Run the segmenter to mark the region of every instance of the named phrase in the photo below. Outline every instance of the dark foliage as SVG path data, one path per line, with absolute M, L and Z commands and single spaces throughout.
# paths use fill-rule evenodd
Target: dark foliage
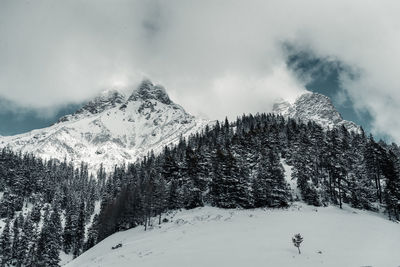
M 119 166 L 107 174 L 101 166 L 96 177 L 89 175 L 87 166 L 83 163 L 77 168 L 65 160 L 61 162 L 54 160 L 44 161 L 31 155 L 22 155 L 5 148 L 0 152 L 0 191 L 4 193 L 0 203 L 0 217 L 8 221 L 0 237 L 0 259 L 3 265 L 28 266 L 58 266 L 60 249 L 77 256 L 114 232 L 124 230 L 141 225 L 145 229 L 163 221 L 162 214 L 173 209 L 189 209 L 209 205 L 223 208 L 286 207 L 294 200 L 301 200 L 309 204 L 319 206 L 348 204 L 356 208 L 374 210 L 383 206 L 391 219 L 398 220 L 400 213 L 400 149 L 394 144 L 390 145 L 375 141 L 372 136 L 366 137 L 363 132 L 359 134 L 348 132 L 344 127 L 325 131 L 318 125 L 312 122 L 304 123 L 274 115 L 259 114 L 243 116 L 231 124 L 227 120 L 186 139 L 181 138 L 177 145 L 168 147 L 159 155 L 150 154 L 142 160 L 127 166 Z M 299 194 L 294 196 L 285 177 L 282 162 L 292 167 L 292 177 L 297 183 Z M 22 213 L 24 205 L 34 205 L 28 214 Z M 96 202 L 100 204 L 100 212 L 94 215 Z M 62 228 L 61 217 L 66 222 Z

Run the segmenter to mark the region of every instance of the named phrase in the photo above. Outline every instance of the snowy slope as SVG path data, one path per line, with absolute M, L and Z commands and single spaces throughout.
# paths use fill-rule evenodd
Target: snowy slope
M 325 129 L 337 127 L 344 125 L 349 131 L 360 132 L 360 127 L 353 122 L 344 120 L 340 114 L 336 109 L 329 98 L 329 97 L 316 93 L 307 92 L 307 93 L 301 95 L 296 99 L 294 103 L 283 100 L 278 101 L 274 104 L 273 109 L 273 113 L 280 114 L 284 116 L 302 120 L 303 121 L 307 121 L 312 120 L 319 124 Z
M 154 228 L 146 231 L 141 227 L 114 234 L 66 265 L 67 267 L 134 266 L 146 267 L 163 266 L 185 267 L 224 266 L 236 267 L 249 266 L 291 266 L 302 267 L 325 266 L 337 267 L 356 266 L 399 266 L 398 240 L 400 240 L 400 225 L 380 217 L 376 214 L 344 207 L 343 211 L 336 207 L 317 208 L 298 203 L 286 210 L 257 209 L 253 210 L 230 210 L 207 207 L 183 211 L 167 216 L 170 221 L 159 226 L 155 223 Z M 291 237 L 298 232 L 305 238 L 301 247 L 302 255 L 298 254 L 297 249 L 292 245 Z M 121 242 L 122 248 L 111 249 Z
M 73 114 L 60 118 L 59 122 L 49 127 L 14 136 L 0 137 L 0 147 L 8 146 L 14 150 L 25 152 L 31 152 L 43 158 L 57 158 L 61 160 L 65 158 L 77 163 L 84 161 L 88 163 L 91 170 L 96 170 L 102 161 L 107 169 L 111 169 L 116 164 L 121 164 L 125 162 L 132 162 L 145 155 L 152 150 L 156 153 L 160 152 L 164 146 L 178 141 L 180 135 L 187 136 L 200 130 L 211 122 L 199 119 L 185 112 L 183 108 L 170 100 L 164 88 L 146 80 L 128 97 L 116 91 L 108 91 L 90 102 Z

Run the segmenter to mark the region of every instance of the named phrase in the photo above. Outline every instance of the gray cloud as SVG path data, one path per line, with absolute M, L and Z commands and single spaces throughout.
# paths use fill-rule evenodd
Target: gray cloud
M 25 106 L 40 108 L 49 108 L 72 102 L 78 102 L 91 97 L 103 89 L 110 87 L 133 87 L 144 75 L 166 86 L 174 100 L 193 113 L 206 115 L 212 118 L 220 118 L 226 115 L 232 117 L 245 112 L 270 111 L 272 101 L 278 97 L 294 97 L 304 90 L 305 80 L 298 78 L 285 64 L 287 57 L 282 44 L 291 42 L 299 50 L 310 50 L 318 56 L 340 62 L 357 70 L 361 74 L 355 79 L 343 76 L 341 80 L 344 89 L 359 110 L 369 109 L 374 117 L 374 130 L 386 132 L 400 142 L 400 126 L 393 122 L 400 111 L 400 106 L 395 104 L 400 100 L 397 63 L 400 59 L 399 44 L 400 20 L 396 12 L 400 4 L 392 1 L 199 1 L 17 1 L 5 0 L 0 5 L 0 95 Z

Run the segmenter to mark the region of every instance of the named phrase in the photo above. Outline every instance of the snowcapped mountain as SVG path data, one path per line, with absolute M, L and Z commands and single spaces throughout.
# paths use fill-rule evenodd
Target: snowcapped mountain
M 156 153 L 160 152 L 165 146 L 178 141 L 181 135 L 185 137 L 203 129 L 210 121 L 199 119 L 189 114 L 180 106 L 171 101 L 164 88 L 145 79 L 129 97 L 117 91 L 111 90 L 105 92 L 85 105 L 74 113 L 63 117 L 55 124 L 49 127 L 13 136 L 6 136 L 0 137 L 0 147 L 8 146 L 13 150 L 33 153 L 43 158 L 57 158 L 61 160 L 65 158 L 76 163 L 87 162 L 92 171 L 97 170 L 102 161 L 106 169 L 111 169 L 116 164 L 121 164 L 125 162 L 132 162 L 145 155 L 152 150 Z
M 171 101 L 164 88 L 145 79 L 132 94 L 127 96 L 115 90 L 107 90 L 75 112 L 59 119 L 57 123 L 49 127 L 13 136 L 0 136 L 0 147 L 7 146 L 16 151 L 29 152 L 46 159 L 53 158 L 70 160 L 76 163 L 83 161 L 88 163 L 91 170 L 97 170 L 101 162 L 108 171 L 116 164 L 120 164 L 124 162 L 133 162 L 137 159 L 144 156 L 152 150 L 156 153 L 160 152 L 165 145 L 176 143 L 181 135 L 185 137 L 199 131 L 212 122 L 197 118 L 189 114 L 180 106 Z M 315 93 L 305 93 L 297 98 L 294 104 L 283 100 L 276 103 L 273 108 L 274 113 L 307 121 L 312 119 L 327 129 L 343 125 L 349 130 L 359 132 L 361 128 L 353 123 L 343 119 L 328 97 Z
M 349 131 L 360 132 L 361 128 L 353 122 L 344 120 L 341 115 L 334 106 L 331 101 L 330 98 L 324 95 L 316 93 L 307 92 L 301 95 L 292 103 L 284 100 L 280 100 L 273 105 L 273 113 L 280 114 L 284 116 L 302 120 L 303 121 L 314 121 L 326 129 L 330 129 L 344 125 Z

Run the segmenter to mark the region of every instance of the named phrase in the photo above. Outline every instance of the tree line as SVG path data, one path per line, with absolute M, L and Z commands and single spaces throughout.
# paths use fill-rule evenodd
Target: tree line
M 390 219 L 399 219 L 400 187 L 400 150 L 396 144 L 387 144 L 364 134 L 363 130 L 359 133 L 350 132 L 343 127 L 326 130 L 314 122 L 303 122 L 271 114 L 244 115 L 233 122 L 226 120 L 204 130 L 186 139 L 182 138 L 176 145 L 166 147 L 158 156 L 151 153 L 140 161 L 128 165 L 116 166 L 113 171 L 108 173 L 101 167 L 95 176 L 88 173 L 87 165 L 83 163 L 77 167 L 66 161 L 51 160 L 45 161 L 28 154 L 24 155 L 3 148 L 0 157 L 0 190 L 3 194 L 0 204 L 0 217 L 6 220 L 0 239 L 0 253 L 2 266 L 58 266 L 60 251 L 77 256 L 114 232 L 142 226 L 146 229 L 154 222 L 161 223 L 163 214 L 169 210 L 194 208 L 209 205 L 222 208 L 255 208 L 260 207 L 285 208 L 293 201 L 303 201 L 308 204 L 318 206 L 336 205 L 341 207 L 344 203 L 360 209 L 377 210 L 383 206 Z M 292 178 L 297 184 L 300 196 L 292 195 L 282 162 L 292 167 Z M 96 202 L 101 207 L 95 212 Z
M 383 206 L 390 219 L 399 219 L 400 182 L 400 150 L 396 144 L 387 144 L 381 141 L 376 142 L 372 135 L 366 136 L 362 128 L 360 133 L 349 132 L 344 126 L 326 130 L 312 121 L 306 123 L 272 114 L 258 114 L 256 115 L 244 115 L 231 124 L 227 119 L 187 139 L 181 139 L 176 146 L 168 147 L 158 156 L 150 154 L 140 162 L 121 169 L 117 168 L 108 180 L 102 196 L 100 212 L 96 222 L 98 242 L 114 232 L 141 225 L 147 227 L 150 217 L 159 216 L 167 210 L 199 207 L 206 204 L 222 208 L 250 208 L 265 207 L 280 208 L 287 207 L 291 201 L 299 200 L 311 205 L 319 206 L 336 205 L 341 208 L 344 203 L 356 208 L 376 211 Z M 291 166 L 293 171 L 291 179 L 296 181 L 300 196 L 293 196 L 284 173 L 282 161 Z

